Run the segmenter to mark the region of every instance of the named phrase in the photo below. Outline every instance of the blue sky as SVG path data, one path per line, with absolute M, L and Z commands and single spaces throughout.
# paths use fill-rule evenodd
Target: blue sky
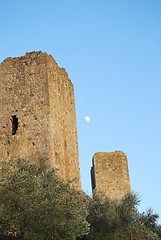
M 155 0 L 85 0 L 45 0 L 30 0 L 26 1 L 18 0 L 6 0 L 0 2 L 0 62 L 9 57 L 23 56 L 27 52 L 41 50 L 53 56 L 60 67 L 65 67 L 68 74 L 74 84 L 80 161 L 82 184 L 83 190 L 91 194 L 90 171 L 92 155 L 96 152 L 121 150 L 127 154 L 131 184 L 131 188 L 141 196 L 141 212 L 151 207 L 161 215 L 161 153 L 161 34 L 161 0 Z M 88 114 L 91 119 L 90 123 L 86 123 L 84 117 Z

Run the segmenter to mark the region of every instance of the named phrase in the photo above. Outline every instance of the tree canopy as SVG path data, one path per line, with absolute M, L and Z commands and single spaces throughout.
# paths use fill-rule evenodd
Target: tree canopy
M 46 159 L 42 158 L 33 161 L 32 163 L 22 158 L 17 159 L 12 159 L 8 161 L 4 161 L 1 167 L 0 182 L 0 239 L 6 240 L 10 239 L 14 240 L 18 239 L 25 240 L 74 240 L 78 239 L 87 240 L 112 240 L 110 239 L 119 240 L 156 240 L 161 239 L 161 226 L 157 225 L 158 215 L 150 209 L 145 213 L 139 213 L 138 209 L 139 199 L 137 195 L 132 193 L 127 195 L 120 201 L 111 201 L 105 194 L 95 191 L 92 198 L 82 192 L 71 187 L 70 183 L 65 183 L 57 177 L 57 170 L 47 164 Z
M 148 210 L 147 213 L 140 214 L 138 210 L 138 205 L 140 201 L 137 195 L 133 193 L 127 195 L 120 201 L 111 201 L 107 196 L 102 193 L 94 192 L 93 197 L 90 202 L 88 207 L 89 215 L 87 216 L 87 220 L 90 224 L 90 231 L 88 235 L 83 239 L 90 240 L 94 239 L 97 240 L 108 240 L 112 239 L 117 240 L 142 240 L 146 239 L 151 240 L 155 240 L 160 239 L 161 229 L 157 224 L 157 220 L 159 216 L 157 214 L 153 214 L 152 210 Z
M 76 239 L 76 237 L 80 237 L 87 233 L 89 229 L 89 225 L 86 220 L 87 212 L 87 197 L 82 193 L 70 187 L 69 183 L 65 183 L 57 177 L 56 170 L 52 167 L 47 166 L 46 161 L 41 158 L 35 163 L 30 163 L 23 159 L 18 158 L 5 163 L 5 164 L 2 168 L 0 192 L 0 210 L 1 234 L 6 235 L 15 235 L 23 239 L 41 240 L 46 239 L 53 239 L 57 240 L 62 239 Z

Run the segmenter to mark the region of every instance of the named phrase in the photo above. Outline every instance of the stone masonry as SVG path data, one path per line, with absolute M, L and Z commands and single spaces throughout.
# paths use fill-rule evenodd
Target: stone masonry
M 113 200 L 115 199 L 120 200 L 126 193 L 130 193 L 130 184 L 128 168 L 127 159 L 127 155 L 125 154 L 121 151 L 117 151 L 113 152 L 102 152 L 96 153 L 93 157 L 93 165 L 91 169 L 92 190 L 97 189 L 95 190 L 100 191 L 107 194 L 107 196 L 111 198 Z
M 65 69 L 59 67 L 51 55 L 40 52 L 26 53 L 26 56 L 15 58 L 8 58 L 0 64 L 0 160 L 3 161 L 5 159 L 18 156 L 25 157 L 31 160 L 40 155 L 44 155 L 49 157 L 50 163 L 58 168 L 58 174 L 62 179 L 67 180 L 77 178 L 77 183 L 73 183 L 79 190 L 81 187 L 79 161 L 78 146 L 76 121 L 73 85 L 66 72 Z

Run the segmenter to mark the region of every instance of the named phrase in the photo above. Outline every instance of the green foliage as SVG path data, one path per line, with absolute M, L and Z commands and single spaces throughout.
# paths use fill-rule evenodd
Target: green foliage
M 147 237 L 147 239 L 161 239 L 161 226 L 158 226 L 157 221 L 159 217 L 159 215 L 155 213 L 153 215 L 153 212 L 151 208 L 149 209 L 148 209 L 146 213 L 144 213 L 140 214 L 138 220 L 139 218 L 139 223 L 142 227 L 143 226 L 144 235 L 148 236 Z M 155 237 L 158 236 L 158 238 Z
M 100 193 L 94 192 L 93 195 L 93 199 L 91 199 L 89 206 L 89 213 L 90 213 L 87 219 L 91 226 L 89 235 L 88 235 L 87 239 L 96 239 L 94 240 L 101 239 L 108 239 L 111 235 L 111 233 L 115 231 L 118 227 L 120 223 L 119 223 L 118 219 L 117 202 L 113 202 L 104 195 Z
M 160 228 L 157 224 L 158 215 L 154 214 L 150 211 L 145 214 L 140 215 L 137 208 L 140 201 L 139 200 L 137 194 L 129 194 L 124 197 L 121 201 L 112 201 L 105 196 L 104 194 L 95 192 L 91 201 L 89 205 L 89 214 L 87 219 L 90 224 L 90 231 L 88 235 L 83 238 L 89 240 L 112 240 L 110 239 L 119 240 L 140 240 L 138 239 L 145 240 L 143 239 L 154 240 L 161 239 L 159 234 L 161 233 Z
M 153 213 L 151 209 L 144 213 L 140 214 L 138 210 L 139 199 L 136 194 L 128 194 L 120 201 L 111 201 L 107 196 L 102 193 L 94 192 L 92 198 L 83 193 L 72 188 L 69 183 L 65 183 L 57 177 L 56 170 L 48 165 L 46 160 L 41 158 L 30 163 L 23 159 L 17 158 L 3 163 L 0 176 L 0 239 L 5 240 L 53 240 L 79 240 L 113 240 L 156 240 L 161 239 L 161 227 L 157 223 L 158 215 Z
M 69 185 L 64 183 L 57 177 L 55 169 L 47 166 L 46 161 L 42 158 L 37 161 L 36 164 L 32 164 L 23 159 L 19 158 L 20 159 L 13 159 L 6 163 L 2 168 L 1 181 L 1 189 L 0 193 L 1 199 L 0 212 L 1 230 L 1 234 L 6 235 L 10 234 L 12 235 L 16 234 L 21 239 L 39 240 L 48 239 L 53 239 L 57 240 L 66 239 L 76 239 L 76 237 L 80 237 L 88 232 L 89 228 L 89 224 L 86 220 L 87 212 L 87 199 L 84 194 L 73 189 Z

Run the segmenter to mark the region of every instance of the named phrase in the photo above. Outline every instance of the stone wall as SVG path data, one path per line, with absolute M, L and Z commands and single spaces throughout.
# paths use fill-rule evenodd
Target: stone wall
M 91 170 L 92 188 L 98 190 L 96 191 L 101 191 L 107 194 L 107 196 L 111 198 L 112 199 L 116 199 L 120 200 L 125 194 L 130 192 L 130 184 L 128 168 L 127 159 L 127 155 L 125 154 L 121 151 L 117 151 L 113 152 L 102 152 L 96 153 L 93 157 L 93 166 Z
M 78 179 L 77 183 L 73 184 L 79 189 L 81 189 L 79 159 L 76 121 L 73 85 L 64 68 L 59 68 L 52 56 L 41 52 L 32 52 L 18 58 L 8 58 L 0 64 L 0 149 L 0 158 L 1 160 L 12 157 L 23 156 L 32 159 L 40 155 L 48 156 L 51 164 L 57 167 L 59 176 L 65 180 L 70 180 L 74 178 Z

